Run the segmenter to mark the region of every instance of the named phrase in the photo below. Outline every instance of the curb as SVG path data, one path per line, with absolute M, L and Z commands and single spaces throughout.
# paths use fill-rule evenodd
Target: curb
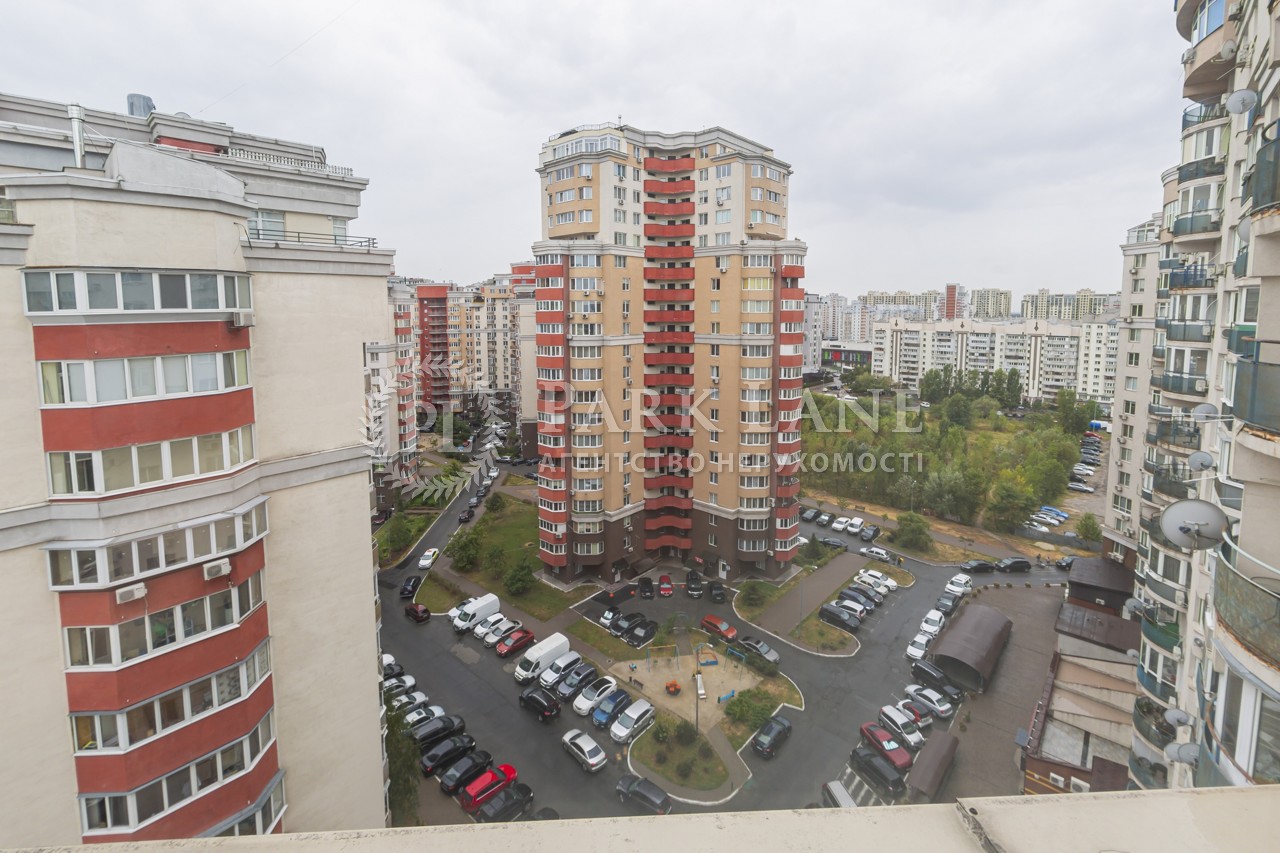
M 747 777 L 741 786 L 735 786 L 728 796 L 715 801 L 701 800 L 681 797 L 664 790 L 668 797 L 674 801 L 689 805 L 702 806 L 718 806 L 727 803 L 741 791 L 754 775 L 741 757 L 740 750 L 733 755 L 747 768 Z M 627 770 L 633 775 L 645 777 L 636 771 L 632 763 L 631 751 L 629 747 L 626 756 Z M 648 734 L 648 729 L 641 737 Z
M 757 630 L 768 635 L 779 642 L 783 643 L 800 652 L 806 653 L 816 657 L 832 659 L 842 659 L 853 658 L 860 651 L 861 645 L 859 638 L 850 635 L 857 645 L 854 650 L 846 654 L 834 654 L 815 651 L 796 644 L 790 640 L 781 636 L 758 624 L 740 616 L 736 608 L 736 596 L 735 602 L 731 604 L 735 614 L 743 623 L 750 625 Z M 783 674 L 780 669 L 779 674 Z

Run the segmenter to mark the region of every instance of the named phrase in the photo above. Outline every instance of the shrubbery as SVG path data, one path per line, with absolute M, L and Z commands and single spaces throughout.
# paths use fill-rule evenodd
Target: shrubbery
M 753 730 L 761 727 L 770 719 L 777 704 L 776 700 L 768 694 L 755 688 L 751 688 L 737 693 L 726 705 L 725 714 L 732 720 L 746 724 Z

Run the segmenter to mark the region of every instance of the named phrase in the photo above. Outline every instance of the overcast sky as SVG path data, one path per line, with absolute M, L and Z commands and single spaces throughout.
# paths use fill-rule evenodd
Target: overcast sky
M 1178 157 L 1181 68 L 1171 0 L 971 0 L 642 2 L 358 2 L 68 2 L 0 0 L 7 38 L 0 90 L 124 112 L 129 91 L 149 94 L 159 109 L 227 123 L 241 131 L 322 145 L 330 160 L 372 180 L 351 233 L 396 248 L 399 273 L 471 284 L 528 257 L 541 227 L 536 155 L 547 137 L 580 124 L 616 121 L 665 132 L 721 125 L 769 146 L 793 167 L 789 211 L 791 234 L 809 243 L 806 288 L 854 295 L 870 289 L 926 289 L 952 281 L 975 287 L 1118 290 L 1122 276 L 1118 247 L 1126 230 L 1160 208 L 1159 174 Z

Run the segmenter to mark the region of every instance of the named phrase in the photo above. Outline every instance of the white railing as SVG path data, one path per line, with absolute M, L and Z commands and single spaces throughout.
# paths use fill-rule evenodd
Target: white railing
M 237 148 L 230 148 L 223 154 L 215 155 L 231 159 L 262 163 L 281 166 L 331 175 L 349 177 L 353 176 L 353 168 L 330 165 L 325 163 Z

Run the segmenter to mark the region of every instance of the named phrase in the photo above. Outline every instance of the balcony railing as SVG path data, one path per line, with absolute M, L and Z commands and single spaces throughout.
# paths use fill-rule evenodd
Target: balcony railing
M 1183 182 L 1208 177 L 1223 175 L 1225 171 L 1225 160 L 1221 160 L 1216 157 L 1207 157 L 1179 166 L 1178 181 Z
M 1169 623 L 1159 622 L 1144 615 L 1142 619 L 1142 633 L 1146 639 L 1163 649 L 1171 651 L 1179 645 L 1181 638 L 1178 623 Z
M 1257 153 L 1252 182 L 1253 212 L 1257 211 L 1280 203 L 1280 139 L 1276 139 L 1261 146 Z
M 1144 517 L 1140 519 L 1140 527 L 1148 532 L 1150 540 L 1154 543 L 1175 553 L 1183 553 L 1183 549 L 1169 540 L 1164 534 L 1159 525 L 1158 516 L 1148 518 Z M 1175 601 L 1174 588 L 1158 580 L 1143 576 L 1143 582 L 1150 586 L 1155 583 L 1157 591 L 1162 593 L 1162 597 L 1169 601 Z M 1165 590 L 1160 590 L 1158 586 L 1164 586 Z M 1167 591 L 1169 595 L 1163 595 Z
M 1196 103 L 1184 110 L 1182 118 L 1182 129 L 1185 130 L 1198 124 L 1228 117 L 1229 113 L 1221 103 L 1203 104 Z
M 1220 622 L 1246 648 L 1273 667 L 1280 666 L 1280 570 L 1241 551 L 1229 537 L 1219 549 L 1220 558 L 1214 576 L 1213 606 Z
M 1255 358 L 1257 348 L 1256 337 L 1256 326 L 1242 324 L 1226 330 L 1229 351 L 1251 360 Z
M 1246 276 L 1248 271 L 1248 248 L 1246 247 L 1240 251 L 1233 262 L 1232 267 L 1233 277 L 1240 278 Z
M 1169 321 L 1167 317 L 1155 317 L 1153 324 L 1156 329 L 1163 330 L 1167 329 Z
M 1166 373 L 1160 376 L 1152 378 L 1152 384 L 1168 392 L 1193 396 L 1205 396 L 1208 391 L 1208 380 L 1206 376 L 1171 373 Z
M 1129 760 L 1130 771 L 1134 777 L 1143 788 L 1148 790 L 1163 789 L 1167 787 L 1167 768 L 1164 764 L 1153 763 L 1146 759 L 1131 754 Z
M 1158 260 L 1158 269 L 1162 271 L 1167 270 L 1177 270 L 1182 264 L 1180 257 L 1173 257 L 1171 258 L 1163 258 Z
M 1152 347 L 1151 354 L 1151 358 L 1156 361 L 1166 361 L 1166 348 L 1162 346 L 1159 347 Z
M 1154 429 L 1148 433 L 1150 439 L 1182 448 L 1194 450 L 1200 448 L 1201 440 L 1201 432 L 1198 426 L 1190 425 L 1174 421 L 1157 422 Z
M 1184 236 L 1194 234 L 1218 232 L 1221 227 L 1222 214 L 1220 210 L 1201 210 L 1181 214 L 1174 218 L 1171 230 L 1174 237 Z
M 1164 702 L 1169 702 L 1175 694 L 1175 687 L 1161 680 L 1157 677 L 1147 672 L 1143 666 L 1139 665 L 1136 670 L 1138 683 L 1151 695 Z
M 1237 512 L 1241 512 L 1243 497 L 1243 487 L 1238 485 L 1225 482 L 1221 479 L 1214 479 L 1215 489 L 1219 503 L 1223 508 Z
M 1176 730 L 1165 720 L 1164 713 L 1166 709 L 1144 697 L 1137 697 L 1132 716 L 1134 727 L 1149 742 L 1161 749 L 1176 738 Z
M 1236 366 L 1236 378 L 1233 399 L 1233 411 L 1236 417 L 1250 424 L 1280 434 L 1280 365 L 1241 359 Z
M 1153 488 L 1156 492 L 1176 500 L 1184 500 L 1192 497 L 1195 491 L 1193 485 L 1184 482 L 1184 478 L 1179 478 L 1172 472 L 1154 474 L 1153 479 Z
M 1208 268 L 1204 265 L 1192 265 L 1172 270 L 1169 275 L 1169 289 L 1174 290 L 1204 288 L 1214 286 L 1208 273 Z
M 1200 321 L 1172 321 L 1168 322 L 1166 338 L 1171 341 L 1198 343 L 1207 343 L 1212 341 L 1214 337 L 1214 326 L 1212 322 Z
M 377 238 L 371 238 L 308 232 L 290 231 L 268 228 L 257 228 L 249 227 L 248 232 L 249 239 L 270 242 L 282 242 L 312 245 L 324 245 L 369 248 L 377 248 Z

